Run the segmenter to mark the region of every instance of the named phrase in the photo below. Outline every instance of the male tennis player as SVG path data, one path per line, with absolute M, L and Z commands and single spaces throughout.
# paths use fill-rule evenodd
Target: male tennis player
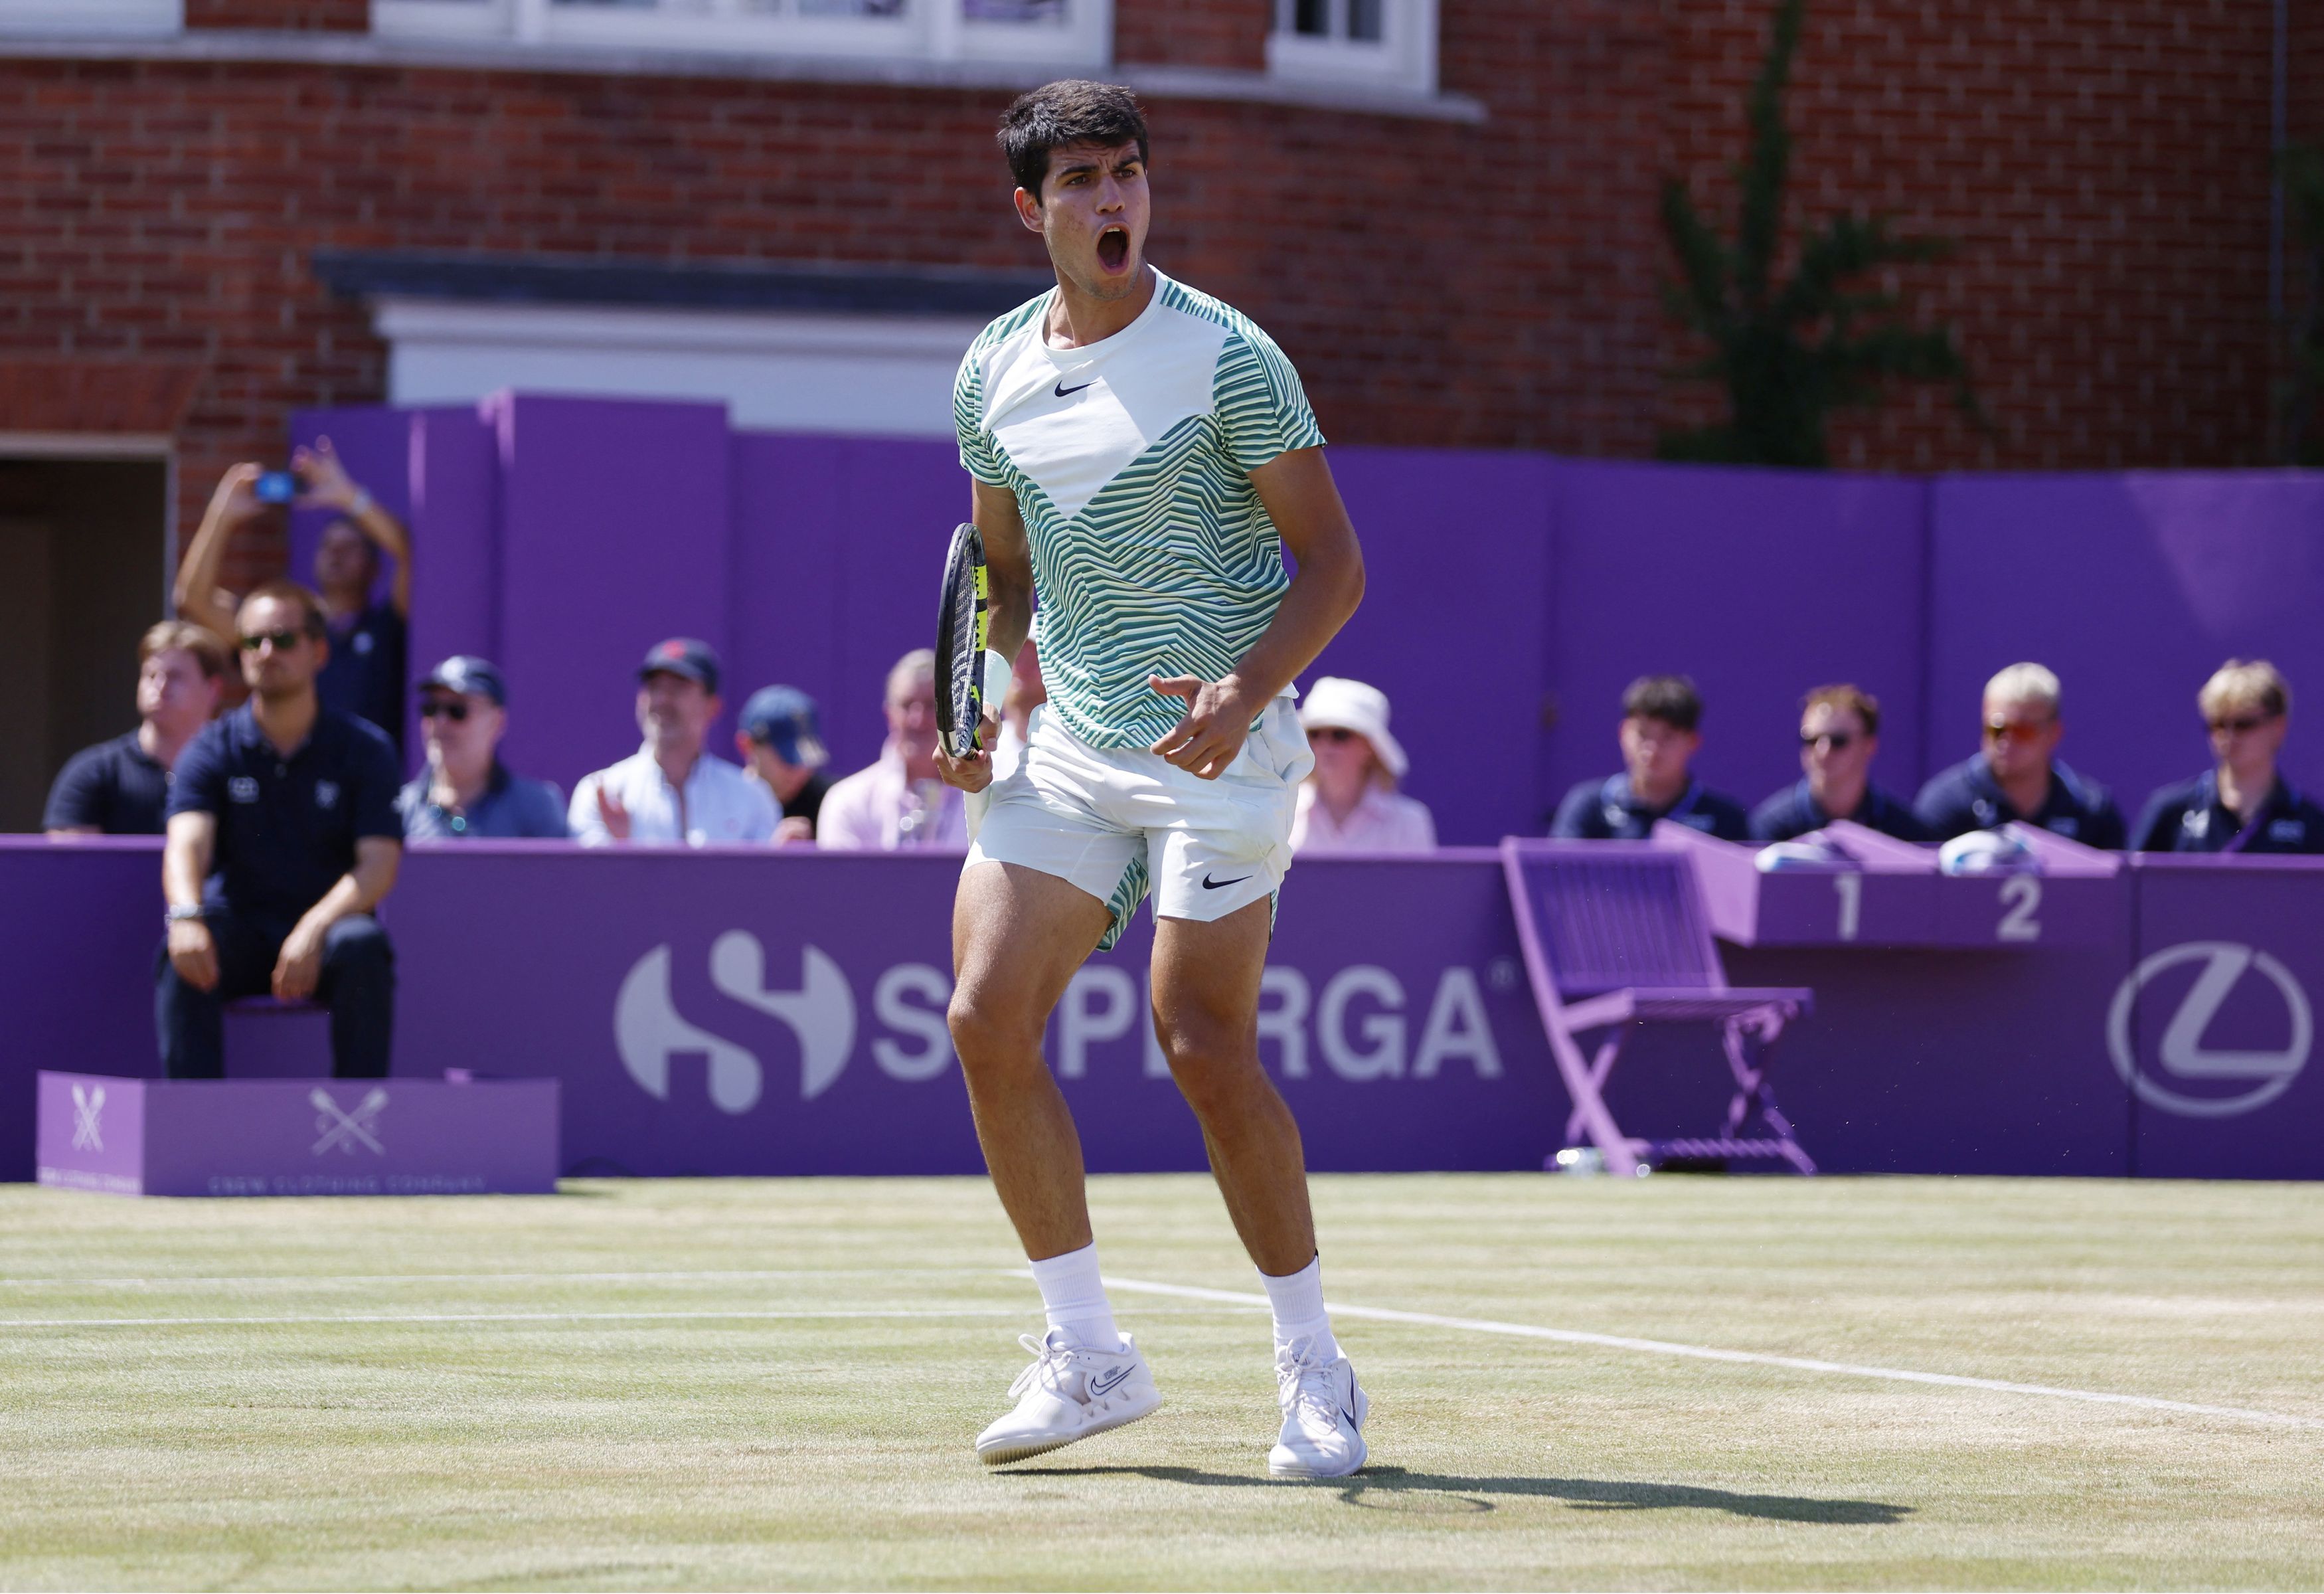
M 1258 1061 L 1256 1022 L 1263 965 L 1300 782 L 1312 765 L 1289 686 L 1355 609 L 1364 586 L 1360 553 L 1296 373 L 1270 339 L 1237 311 L 1148 265 L 1148 131 L 1133 96 L 1119 87 L 1065 80 L 1023 96 L 1004 115 L 999 138 L 1016 178 L 1017 214 L 1047 245 L 1058 285 L 989 325 L 964 357 L 955 391 L 957 430 L 990 569 L 990 649 L 1011 659 L 1027 637 L 1038 593 L 1047 704 L 1033 718 L 1023 763 L 994 783 L 988 754 L 942 763 L 946 781 L 991 795 L 956 896 L 952 1026 L 987 1163 L 1041 1289 L 1049 1330 L 1010 1392 L 1020 1402 L 978 1437 L 980 1459 L 998 1466 L 1137 1421 L 1160 1404 L 1143 1356 L 1115 1326 L 1099 1274 L 1075 1126 L 1039 1051 L 1047 1017 L 1087 955 L 1111 943 L 1149 887 L 1154 896 L 1153 1022 L 1176 1081 L 1198 1117 L 1226 1207 L 1272 1301 L 1282 1426 L 1268 1470 L 1285 1478 L 1339 1477 L 1364 1463 L 1366 1399 L 1334 1340 L 1324 1308 L 1299 1130 Z

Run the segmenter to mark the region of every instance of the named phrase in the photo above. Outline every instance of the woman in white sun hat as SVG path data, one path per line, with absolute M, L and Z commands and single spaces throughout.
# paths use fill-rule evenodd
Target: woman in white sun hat
M 1386 697 L 1373 686 L 1345 678 L 1323 677 L 1317 679 L 1301 703 L 1300 718 L 1314 756 L 1314 769 L 1299 790 L 1290 843 L 1296 854 L 1310 855 L 1428 850 L 1436 845 L 1433 819 L 1425 804 L 1394 791 L 1408 766 L 1406 754 L 1388 730 L 1389 707 Z

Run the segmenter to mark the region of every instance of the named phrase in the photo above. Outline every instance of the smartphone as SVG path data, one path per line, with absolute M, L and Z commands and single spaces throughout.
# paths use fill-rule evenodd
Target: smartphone
M 295 498 L 299 485 L 296 477 L 289 470 L 263 472 L 255 484 L 255 495 L 261 502 L 270 504 L 289 504 Z

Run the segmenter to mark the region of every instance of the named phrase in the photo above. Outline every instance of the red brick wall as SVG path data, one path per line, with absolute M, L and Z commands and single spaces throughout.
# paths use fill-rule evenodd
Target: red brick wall
M 189 28 L 292 30 L 367 32 L 369 28 L 369 0 L 185 0 L 185 24 Z
M 2190 466 L 2256 461 L 2266 434 L 2269 7 L 2227 0 L 1811 0 L 1789 118 L 1797 141 L 1793 218 L 1843 209 L 1892 211 L 1903 226 L 1958 239 L 1957 259 L 1903 274 L 1926 315 L 1954 325 L 2001 436 L 1983 440 L 1956 419 L 1944 394 L 1924 391 L 1837 431 L 1836 461 L 1892 468 Z M 1669 116 L 1673 162 L 1732 225 L 1725 166 L 1740 156 L 1743 97 L 1764 48 L 1768 0 L 1692 0 L 1674 12 Z
M 1038 246 L 1014 224 L 990 130 L 1006 91 L 314 66 L 0 60 L 0 361 L 134 366 L 143 385 L 186 371 L 180 506 L 190 524 L 225 464 L 279 454 L 290 409 L 380 398 L 384 358 L 362 308 L 331 300 L 306 267 L 315 247 L 741 261 L 1039 266 Z M 1665 321 L 1655 290 L 1671 270 L 1653 207 L 1660 176 L 1683 171 L 1725 219 L 1724 169 L 1739 153 L 1742 94 L 1762 51 L 1767 0 L 1443 0 L 1442 81 L 1489 104 L 1484 125 L 1154 96 L 1158 263 L 1249 309 L 1296 359 L 1335 440 L 1641 456 L 1687 403 L 1664 379 L 1686 351 Z M 1792 105 L 1800 144 L 1795 214 L 1877 207 L 1963 243 L 1958 261 L 1907 273 L 1924 310 L 1957 325 L 2001 437 L 1969 432 L 1934 394 L 1913 394 L 1839 432 L 1843 462 L 1886 467 L 2216 465 L 2255 459 L 2264 427 L 2267 9 L 2223 0 L 1816 0 Z M 1122 59 L 1253 65 L 1266 0 L 1153 0 L 1119 6 Z M 2304 104 L 2318 105 L 2324 26 L 2302 20 Z M 206 0 L 211 15 L 251 16 L 260 0 Z M 337 15 L 343 0 L 299 1 L 301 18 Z

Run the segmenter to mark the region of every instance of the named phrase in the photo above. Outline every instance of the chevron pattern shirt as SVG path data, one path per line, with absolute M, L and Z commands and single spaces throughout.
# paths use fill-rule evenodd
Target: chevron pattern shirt
M 1035 576 L 1038 644 L 1050 710 L 1082 741 L 1099 747 L 1148 746 L 1176 725 L 1186 705 L 1151 690 L 1149 673 L 1217 680 L 1229 673 L 1270 624 L 1288 583 L 1278 535 L 1248 476 L 1279 454 L 1324 442 L 1295 369 L 1269 337 L 1232 307 L 1157 273 L 1150 304 L 1123 330 L 1083 348 L 1050 348 L 1043 332 L 1056 289 L 992 321 L 970 347 L 960 366 L 954 397 L 962 464 L 980 482 L 1014 493 L 1028 533 Z

